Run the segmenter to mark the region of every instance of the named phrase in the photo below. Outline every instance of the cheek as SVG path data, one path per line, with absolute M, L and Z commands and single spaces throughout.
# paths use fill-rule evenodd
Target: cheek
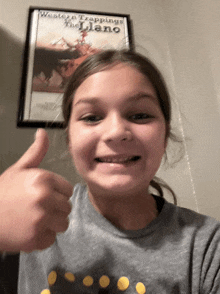
M 138 129 L 140 130 L 137 132 L 139 139 L 147 149 L 150 148 L 156 148 L 156 146 L 158 150 L 158 146 L 161 149 L 166 148 L 166 129 L 164 125 L 162 124 L 154 124 L 150 125 L 143 125 L 143 127 Z
M 145 136 L 142 137 L 142 143 L 144 147 L 144 153 L 146 156 L 146 163 L 148 167 L 146 168 L 151 169 L 152 169 L 152 173 L 156 172 L 160 165 L 166 149 L 166 141 L 165 128 L 162 126 L 158 126 L 157 128 L 153 127 L 154 128 L 148 128 L 148 130 L 145 130 Z
M 166 148 L 166 133 L 165 128 L 164 128 L 160 126 L 159 128 L 153 129 L 151 133 L 149 129 L 148 136 L 145 137 L 145 144 L 146 164 L 146 168 L 151 178 L 153 178 L 158 170 L 161 164 Z
M 152 153 L 155 161 L 155 165 L 158 165 L 158 169 L 160 165 L 165 152 L 167 143 L 166 136 L 166 129 L 162 127 L 161 126 L 158 130 L 158 132 L 153 136 L 151 148 L 152 148 Z
M 82 131 L 76 126 L 77 127 L 71 128 L 70 127 L 69 134 L 69 152 L 70 152 L 74 162 L 76 168 L 78 169 L 79 166 L 87 165 L 92 163 L 93 160 L 95 155 L 96 145 L 96 141 L 97 141 L 94 135 L 93 135 L 90 130 L 89 134 L 86 133 Z

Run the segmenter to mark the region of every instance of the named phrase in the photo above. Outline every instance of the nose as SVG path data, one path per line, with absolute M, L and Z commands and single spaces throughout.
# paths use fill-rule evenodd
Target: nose
M 113 114 L 109 116 L 105 123 L 104 133 L 103 137 L 104 141 L 108 142 L 113 141 L 117 142 L 124 141 L 131 141 L 133 137 L 132 134 L 132 132 L 129 127 L 128 121 L 126 121 L 126 119 L 117 114 Z

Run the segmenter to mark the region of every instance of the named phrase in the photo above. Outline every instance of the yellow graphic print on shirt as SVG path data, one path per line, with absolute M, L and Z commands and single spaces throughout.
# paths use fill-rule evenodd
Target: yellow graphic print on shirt
M 48 280 L 48 288 L 42 290 L 40 294 L 66 294 L 70 293 L 72 294 L 76 293 L 78 294 L 82 293 L 84 294 L 88 293 L 95 294 L 125 293 L 129 290 L 133 293 L 143 294 L 146 293 L 146 288 L 142 282 L 137 282 L 136 284 L 132 285 L 127 277 L 123 276 L 116 281 L 112 277 L 112 279 L 106 275 L 102 275 L 97 281 L 91 276 L 89 275 L 82 277 L 76 277 L 73 273 L 69 272 L 62 273 L 54 270 L 49 273 L 47 280 Z

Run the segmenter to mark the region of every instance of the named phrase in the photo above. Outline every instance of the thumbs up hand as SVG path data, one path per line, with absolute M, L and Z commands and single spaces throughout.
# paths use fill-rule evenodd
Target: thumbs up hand
M 73 186 L 60 176 L 54 173 L 38 168 L 39 165 L 45 156 L 49 147 L 49 141 L 48 136 L 45 130 L 39 129 L 36 135 L 35 141 L 18 161 L 4 172 L 0 177 L 0 251 L 7 251 L 11 252 L 40 250 L 48 247 L 53 244 L 57 233 L 65 231 L 68 227 L 68 216 L 71 211 L 71 205 L 68 199 L 72 196 Z

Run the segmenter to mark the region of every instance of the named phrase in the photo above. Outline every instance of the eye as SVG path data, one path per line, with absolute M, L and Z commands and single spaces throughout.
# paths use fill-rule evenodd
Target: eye
M 131 120 L 139 123 L 144 123 L 148 121 L 148 120 L 153 118 L 153 116 L 146 113 L 137 113 L 131 116 L 130 117 Z
M 83 117 L 79 120 L 85 121 L 86 123 L 93 124 L 98 122 L 102 119 L 101 116 L 95 115 L 88 115 Z

